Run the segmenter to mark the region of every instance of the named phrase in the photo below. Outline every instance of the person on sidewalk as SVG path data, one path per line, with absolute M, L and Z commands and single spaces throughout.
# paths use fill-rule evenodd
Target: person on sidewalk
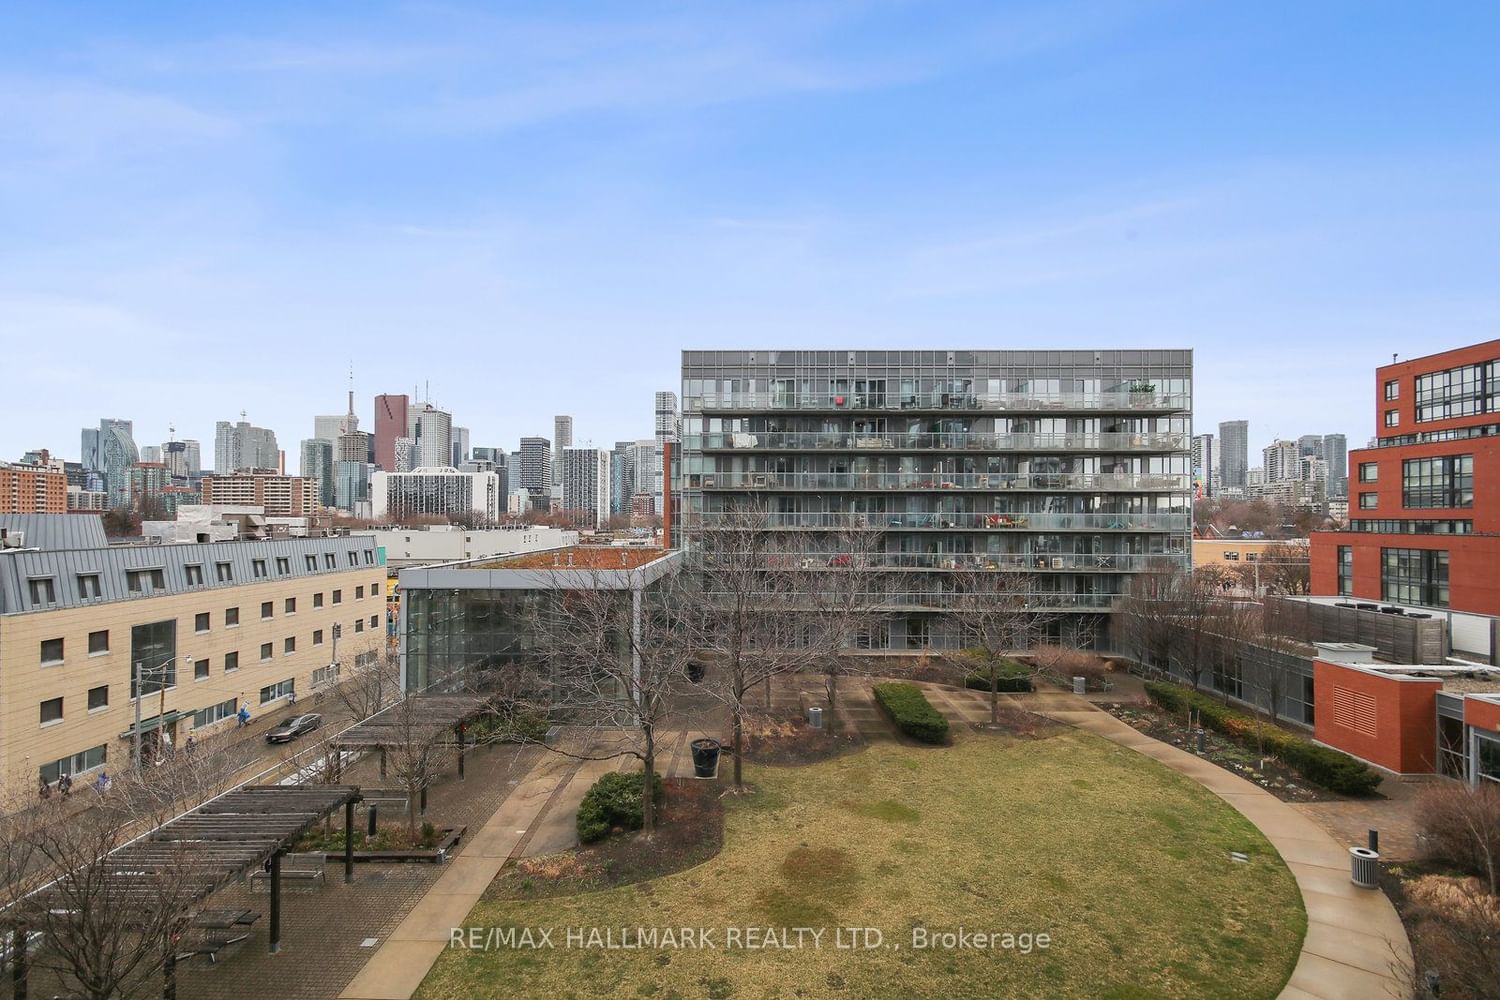
M 70 774 L 63 774 L 58 781 L 58 788 L 63 798 L 67 798 L 70 794 L 72 783 L 72 779 Z
M 45 778 L 39 776 L 39 784 L 38 791 L 39 799 L 44 801 L 51 797 L 51 787 Z
M 248 725 L 250 721 L 250 713 L 247 706 L 242 705 L 237 713 L 238 723 L 238 727 L 242 728 Z

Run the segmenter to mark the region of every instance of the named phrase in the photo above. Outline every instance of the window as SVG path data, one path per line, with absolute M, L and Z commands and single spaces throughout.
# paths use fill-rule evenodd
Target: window
M 1239 561 L 1239 551 L 1224 551 L 1222 554 L 1222 558 L 1227 561 Z
M 1361 492 L 1359 495 L 1358 505 L 1360 509 L 1376 509 L 1378 504 L 1378 494 L 1374 492 Z
M 1363 483 L 1372 483 L 1378 481 L 1378 463 L 1372 462 L 1359 464 L 1359 481 Z
M 165 589 L 163 569 L 152 569 L 126 570 L 127 590 L 134 594 L 144 594 L 152 591 Z
M 89 632 L 88 643 L 88 652 L 91 656 L 109 652 L 109 630 L 104 630 Z
M 1436 520 L 1414 519 L 1355 519 L 1350 522 L 1349 530 L 1353 531 L 1386 534 L 1473 534 L 1473 521 L 1466 519 Z
M 1383 421 L 1385 427 L 1395 427 L 1399 425 L 1399 410 L 1385 410 Z
M 191 586 L 201 585 L 204 583 L 203 570 L 202 566 L 197 564 L 189 564 L 184 567 L 185 576 L 187 584 Z
M 322 592 L 318 592 L 313 595 L 312 604 L 314 609 L 322 608 L 324 605 L 324 596 Z
M 267 577 L 267 562 L 263 559 L 256 559 L 252 561 L 252 568 L 253 576 L 258 579 Z
M 236 627 L 239 623 L 239 611 L 238 607 L 226 608 L 225 615 L 225 623 L 226 627 Z
M 176 655 L 176 619 L 134 626 L 131 631 L 130 663 L 131 667 L 131 697 L 153 694 L 175 685 Z
M 193 724 L 194 729 L 202 728 L 233 717 L 237 714 L 238 704 L 237 699 L 230 699 L 194 713 Z
M 328 569 L 333 569 L 337 568 L 336 554 L 329 552 L 331 553 L 325 553 L 325 567 Z
M 60 638 L 53 638 L 40 641 L 40 660 L 43 665 L 57 664 L 64 662 L 64 640 Z
M 312 636 L 312 644 L 315 646 L 320 646 L 324 644 L 324 632 L 321 628 L 313 631 Z
M 40 702 L 40 724 L 44 726 L 63 721 L 63 697 L 57 697 Z
M 289 615 L 296 613 L 296 599 L 293 597 L 287 597 L 284 602 L 284 613 Z
M 307 571 L 314 572 L 317 570 L 317 559 L 315 555 L 311 554 L 307 554 L 305 557 L 305 566 Z
M 87 696 L 87 707 L 90 712 L 108 707 L 109 700 L 108 696 L 109 688 L 107 684 L 89 689 Z
M 369 625 L 372 630 L 378 628 L 378 615 L 372 615 L 369 620 Z
M 210 675 L 210 661 L 206 659 L 202 659 L 194 662 L 194 677 L 195 681 L 200 681 L 208 679 Z
M 239 666 L 238 651 L 231 651 L 224 654 L 224 664 L 223 669 L 225 673 L 233 672 L 237 670 Z
M 273 618 L 273 602 L 269 601 L 264 601 L 261 605 L 260 615 L 262 620 L 267 620 Z
M 260 645 L 260 660 L 263 662 L 273 659 L 273 644 L 268 642 Z
M 210 615 L 206 612 L 195 613 L 195 633 L 202 634 L 210 631 Z
M 364 596 L 364 589 L 363 585 L 358 585 L 355 590 L 355 600 L 362 600 Z
M 1473 506 L 1473 455 L 1460 455 L 1404 460 L 1403 465 L 1403 505 L 1408 508 L 1464 508 Z
M 288 575 L 290 572 L 290 564 L 289 557 L 277 557 L 276 562 L 276 567 L 278 575 Z
M 356 633 L 362 633 L 364 630 L 364 619 L 357 619 L 354 623 Z
M 1400 385 L 1399 380 L 1389 380 L 1384 383 L 1384 400 L 1391 401 L 1399 399 L 1399 393 Z
M 332 591 L 332 604 L 336 606 L 342 604 L 342 591 L 338 589 Z
M 312 671 L 312 687 L 315 689 L 329 685 L 336 680 L 338 672 L 338 664 L 330 664 Z
M 352 550 L 347 553 L 347 562 L 350 567 L 355 567 L 359 565 L 359 560 L 357 551 L 352 551 Z
M 103 766 L 107 759 L 107 745 L 100 745 L 41 766 L 39 770 L 40 779 L 50 784 L 54 783 L 64 774 L 72 776 Z
M 32 606 L 48 606 L 56 604 L 56 592 L 53 578 L 35 578 L 28 580 L 30 598 Z
M 1445 550 L 1407 549 L 1382 549 L 1382 598 L 1400 604 L 1445 607 L 1449 604 L 1449 553 Z
M 366 565 L 374 565 L 374 552 L 371 548 L 364 550 L 364 560 Z
M 295 690 L 295 679 L 287 679 L 260 689 L 260 704 L 264 705 L 272 701 L 292 694 Z
M 1500 408 L 1500 361 L 1490 361 L 1417 376 L 1415 386 L 1415 415 L 1418 422 L 1449 419 L 1493 412 Z
M 95 574 L 80 574 L 76 579 L 79 596 L 81 600 L 98 599 L 101 595 L 100 575 Z
M 296 648 L 296 642 L 295 637 L 286 637 L 284 640 L 284 655 L 289 655 L 294 653 Z
M 1343 595 L 1352 595 L 1353 591 L 1352 558 L 1352 546 L 1339 546 L 1337 550 L 1338 564 L 1338 594 Z
M 221 583 L 226 583 L 233 582 L 233 577 L 232 564 L 228 562 L 218 562 L 215 564 L 216 574 L 216 580 Z

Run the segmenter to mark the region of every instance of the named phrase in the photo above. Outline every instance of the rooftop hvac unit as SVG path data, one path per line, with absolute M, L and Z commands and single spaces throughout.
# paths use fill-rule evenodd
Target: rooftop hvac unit
M 0 548 L 24 548 L 25 535 L 24 531 L 9 529 L 0 529 Z

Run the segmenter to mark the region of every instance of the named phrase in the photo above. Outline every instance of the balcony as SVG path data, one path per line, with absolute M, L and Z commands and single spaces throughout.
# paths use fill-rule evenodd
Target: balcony
M 1141 572 L 1173 556 L 1162 553 L 1152 554 L 1097 553 L 1089 554 L 902 552 L 882 552 L 860 557 L 859 571 L 919 571 L 923 572 L 1024 571 L 1033 573 L 1072 572 L 1100 573 L 1125 572 Z M 769 557 L 769 568 L 783 570 L 837 572 L 851 568 L 851 556 L 845 553 L 781 553 Z
M 827 472 L 786 473 L 756 472 L 717 472 L 688 475 L 685 490 L 724 491 L 981 491 L 992 492 L 1008 490 L 1052 491 L 1162 491 L 1185 492 L 1191 488 L 1188 474 L 1064 473 L 1011 474 L 1001 473 L 849 473 Z
M 1033 394 L 1029 393 L 976 394 L 971 392 L 865 393 L 767 392 L 709 393 L 684 398 L 684 412 L 723 412 L 738 413 L 760 411 L 850 412 L 891 410 L 953 412 L 1183 411 L 1191 410 L 1190 394 L 1170 394 L 1144 390 L 1119 392 Z
M 748 530 L 762 529 L 826 531 L 835 530 L 908 531 L 994 531 L 1176 532 L 1184 535 L 1191 529 L 1188 513 L 1120 514 L 995 513 L 954 512 L 830 513 L 768 513 L 762 519 L 747 520 L 732 514 L 718 515 L 711 512 L 702 515 L 699 523 L 712 527 L 743 527 Z
M 683 439 L 686 451 L 820 451 L 837 452 L 896 451 L 900 452 L 957 450 L 978 452 L 1089 451 L 1120 451 L 1170 452 L 1185 451 L 1189 447 L 1188 434 L 1172 432 L 1122 433 L 1003 433 L 981 432 L 919 433 L 887 432 L 741 432 L 688 435 Z

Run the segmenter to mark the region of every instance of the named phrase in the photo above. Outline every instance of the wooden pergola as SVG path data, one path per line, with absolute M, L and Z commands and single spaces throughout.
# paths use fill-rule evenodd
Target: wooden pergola
M 281 858 L 290 846 L 342 805 L 345 814 L 344 881 L 353 882 L 353 810 L 361 796 L 359 787 L 344 785 L 257 785 L 238 788 L 207 802 L 107 854 L 108 869 L 88 872 L 89 892 L 102 893 L 127 905 L 136 897 L 144 909 L 159 899 L 161 880 L 169 878 L 187 900 L 197 903 L 252 871 L 270 864 L 269 952 L 279 952 L 281 940 Z M 11 926 L 14 994 L 17 1000 L 26 998 L 26 944 L 29 933 L 22 913 L 5 920 Z M 75 870 L 35 892 L 26 902 L 30 905 L 66 907 L 69 881 L 80 877 Z M 165 967 L 165 997 L 175 997 L 175 952 L 169 949 Z
M 457 748 L 458 778 L 464 779 L 467 724 L 491 710 L 491 702 L 486 698 L 469 695 L 423 694 L 408 696 L 406 700 L 347 729 L 329 739 L 336 751 L 365 749 L 380 751 L 380 773 L 384 778 L 386 768 L 385 753 L 388 748 L 401 746 L 411 739 L 414 729 L 430 732 L 451 730 L 453 743 Z M 426 791 L 425 786 L 422 790 L 424 812 Z

